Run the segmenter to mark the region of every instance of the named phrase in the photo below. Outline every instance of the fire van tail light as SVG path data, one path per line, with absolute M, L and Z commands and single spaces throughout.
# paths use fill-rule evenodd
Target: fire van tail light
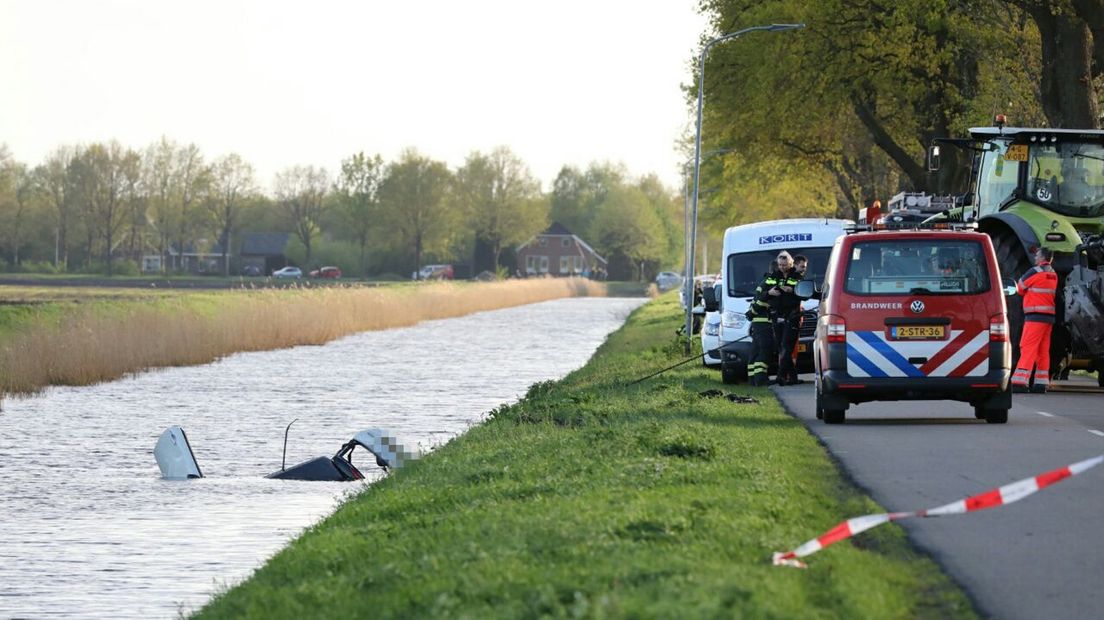
M 846 323 L 843 317 L 836 315 L 825 315 L 820 319 L 826 335 L 827 342 L 832 343 L 846 343 Z
M 1008 342 L 1009 326 L 1005 314 L 1000 314 L 994 315 L 990 318 L 989 333 L 989 340 L 992 342 Z

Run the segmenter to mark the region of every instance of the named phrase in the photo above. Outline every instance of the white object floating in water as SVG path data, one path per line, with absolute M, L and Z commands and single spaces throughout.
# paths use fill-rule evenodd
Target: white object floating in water
M 203 477 L 186 436 L 182 428 L 178 426 L 172 426 L 165 430 L 161 435 L 154 449 L 155 457 L 164 479 L 173 480 L 180 480 Z

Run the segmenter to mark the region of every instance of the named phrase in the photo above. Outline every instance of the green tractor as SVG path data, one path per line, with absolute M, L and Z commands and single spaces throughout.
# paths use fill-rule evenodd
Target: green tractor
M 941 144 L 957 147 L 967 154 L 970 162 L 969 190 L 956 198 L 956 205 L 928 220 L 977 222 L 978 229 L 992 237 L 1003 279 L 1018 278 L 1033 265 L 1030 258 L 1035 247 L 1044 245 L 1054 252 L 1053 266 L 1060 276 L 1055 327 L 1052 334 L 1051 371 L 1056 378 L 1066 378 L 1071 369 L 1097 370 L 1099 384 L 1104 386 L 1104 130 L 1068 130 L 1004 127 L 1000 116 L 995 127 L 972 128 L 968 139 L 937 139 L 928 152 L 929 170 L 938 170 Z M 1020 296 L 1008 297 L 1009 319 L 1015 349 L 1022 329 L 1023 315 Z

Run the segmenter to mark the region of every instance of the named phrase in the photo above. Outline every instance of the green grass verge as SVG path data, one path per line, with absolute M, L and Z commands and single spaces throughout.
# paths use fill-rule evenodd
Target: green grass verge
M 412 617 L 683 617 L 922 618 L 975 617 L 967 597 L 926 557 L 914 551 L 897 525 L 884 526 L 819 553 L 806 571 L 771 566 L 770 553 L 790 549 L 848 517 L 882 510 L 845 481 L 821 445 L 764 390 L 739 390 L 760 398 L 761 405 L 738 405 L 721 398 L 700 398 L 698 391 L 720 387 L 717 375 L 690 365 L 633 387 L 626 382 L 678 360 L 681 351 L 671 338 L 681 319 L 672 294 L 641 308 L 602 346 L 587 366 L 557 383 L 537 384 L 520 403 L 494 411 L 489 420 L 419 461 L 366 489 L 289 545 L 242 584 L 218 595 L 197 615 L 202 618 Z

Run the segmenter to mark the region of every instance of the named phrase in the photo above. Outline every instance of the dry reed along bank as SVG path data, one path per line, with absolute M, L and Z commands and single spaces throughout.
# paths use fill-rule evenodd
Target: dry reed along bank
M 381 288 L 340 287 L 242 291 L 182 295 L 141 301 L 116 301 L 81 304 L 58 313 L 57 308 L 43 309 L 41 321 L 24 321 L 21 327 L 0 339 L 0 396 L 30 396 L 50 385 L 88 385 L 153 368 L 208 363 L 234 352 L 268 350 L 301 345 L 317 345 L 356 332 L 408 326 L 423 320 L 446 318 L 572 296 L 606 296 L 605 285 L 580 279 L 543 279 L 470 284 L 435 283 Z

